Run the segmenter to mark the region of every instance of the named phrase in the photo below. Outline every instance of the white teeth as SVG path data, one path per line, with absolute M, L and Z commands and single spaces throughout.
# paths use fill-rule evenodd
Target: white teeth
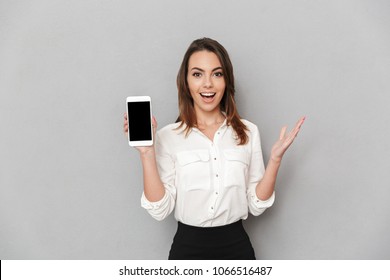
M 199 93 L 204 97 L 211 97 L 215 95 L 215 93 Z

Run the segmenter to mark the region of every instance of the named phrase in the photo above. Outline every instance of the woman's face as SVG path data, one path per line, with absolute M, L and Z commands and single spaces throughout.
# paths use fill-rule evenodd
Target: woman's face
M 219 112 L 220 109 L 219 104 L 224 94 L 226 85 L 225 83 L 224 74 L 222 70 L 222 66 L 216 54 L 205 50 L 206 51 L 199 51 L 192 54 L 189 60 L 188 67 L 187 81 L 190 92 L 194 102 L 194 106 L 196 114 L 203 113 L 210 113 Z

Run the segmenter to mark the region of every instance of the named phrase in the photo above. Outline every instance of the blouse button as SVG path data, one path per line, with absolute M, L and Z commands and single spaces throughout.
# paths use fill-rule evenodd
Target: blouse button
M 213 159 L 216 160 L 216 158 Z
M 218 177 L 218 174 L 216 174 L 216 177 Z

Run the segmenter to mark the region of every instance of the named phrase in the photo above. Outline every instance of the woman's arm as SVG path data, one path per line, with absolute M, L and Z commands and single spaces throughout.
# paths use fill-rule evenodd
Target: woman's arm
M 266 168 L 264 175 L 256 187 L 256 194 L 259 199 L 264 201 L 270 198 L 274 191 L 276 179 L 283 155 L 293 142 L 306 118 L 302 117 L 297 123 L 292 131 L 286 135 L 286 126 L 281 129 L 279 140 L 273 145 L 271 152 L 271 156 Z
M 154 145 L 149 147 L 136 147 L 140 154 L 140 158 L 142 163 L 143 170 L 144 192 L 145 196 L 150 202 L 154 202 L 159 201 L 164 197 L 165 193 L 165 189 L 158 172 Z M 128 130 L 128 126 L 127 113 L 124 116 L 124 133 L 127 134 Z M 155 135 L 157 124 L 154 116 L 152 121 L 153 129 L 153 134 Z
M 165 189 L 158 172 L 155 152 L 154 147 L 148 151 L 140 151 L 140 157 L 142 162 L 143 170 L 144 192 L 145 196 L 150 202 L 154 202 L 159 201 L 164 197 L 165 193 Z

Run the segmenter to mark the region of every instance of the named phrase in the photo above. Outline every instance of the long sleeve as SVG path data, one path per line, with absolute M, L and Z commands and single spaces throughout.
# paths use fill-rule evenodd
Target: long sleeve
M 261 147 L 260 136 L 258 128 L 256 127 L 251 129 L 252 135 L 252 150 L 249 168 L 248 185 L 247 195 L 249 211 L 252 215 L 257 216 L 263 213 L 265 210 L 273 205 L 275 198 L 275 191 L 270 198 L 265 201 L 258 198 L 256 194 L 256 187 L 258 183 L 262 178 L 264 174 L 265 170 L 262 152 Z
M 144 193 L 142 194 L 141 201 L 141 206 L 146 209 L 151 216 L 157 220 L 161 221 L 167 217 L 173 210 L 175 206 L 176 194 L 176 188 L 174 184 L 175 180 L 175 164 L 169 152 L 169 150 L 166 144 L 169 143 L 169 139 L 164 139 L 164 137 L 159 131 L 156 135 L 155 140 L 156 158 L 158 170 L 162 182 L 163 182 L 165 189 L 165 194 L 163 198 L 159 201 L 155 202 L 151 202 L 146 198 Z

